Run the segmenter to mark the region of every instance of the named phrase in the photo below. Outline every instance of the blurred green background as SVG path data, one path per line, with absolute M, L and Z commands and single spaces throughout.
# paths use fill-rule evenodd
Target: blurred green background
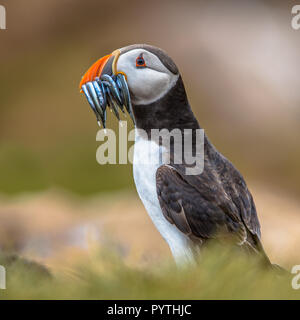
M 117 48 L 134 43 L 149 43 L 165 49 L 173 58 L 181 70 L 192 107 L 200 123 L 216 147 L 237 166 L 246 178 L 282 188 L 298 196 L 300 192 L 299 110 L 300 94 L 299 56 L 300 42 L 300 31 L 293 30 L 290 25 L 292 1 L 150 1 L 106 1 L 54 0 L 48 1 L 28 0 L 1 1 L 7 10 L 7 30 L 0 32 L 0 193 L 13 194 L 44 189 L 55 186 L 83 195 L 123 189 L 134 189 L 130 165 L 99 166 L 94 158 L 98 144 L 95 139 L 97 128 L 96 121 L 83 96 L 79 94 L 78 85 L 81 77 L 93 61 Z M 116 119 L 109 119 L 108 127 L 116 128 Z

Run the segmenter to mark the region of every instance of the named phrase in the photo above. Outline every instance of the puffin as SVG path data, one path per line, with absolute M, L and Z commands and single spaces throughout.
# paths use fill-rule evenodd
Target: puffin
M 219 152 L 204 133 L 203 138 L 203 170 L 197 174 L 187 174 L 187 168 L 192 167 L 190 163 L 174 161 L 175 143 L 172 139 L 169 144 L 163 144 L 159 141 L 151 139 L 152 129 L 171 131 L 175 129 L 183 134 L 187 130 L 191 131 L 192 153 L 197 147 L 196 132 L 202 129 L 191 108 L 182 77 L 175 63 L 165 51 L 152 45 L 142 44 L 135 44 L 118 49 L 94 63 L 82 78 L 80 85 L 97 117 L 105 125 L 106 114 L 105 109 L 107 105 L 113 109 L 117 117 L 116 105 L 125 105 L 134 122 L 135 130 L 135 137 L 133 163 L 133 175 L 137 192 L 146 210 L 154 224 L 168 245 L 177 265 L 183 265 L 196 262 L 203 245 L 214 239 L 220 241 L 228 239 L 236 246 L 257 255 L 268 265 L 272 265 L 262 245 L 260 225 L 254 201 L 243 177 L 233 164 Z M 123 90 L 127 85 L 128 94 Z M 149 158 L 159 160 L 151 162 Z

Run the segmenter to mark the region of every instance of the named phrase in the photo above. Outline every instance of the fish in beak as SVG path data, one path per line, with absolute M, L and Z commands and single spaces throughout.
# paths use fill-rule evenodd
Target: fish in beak
M 117 71 L 117 62 L 120 55 L 120 50 L 116 50 L 111 54 L 105 56 L 94 63 L 83 76 L 79 86 L 80 87 L 80 91 L 84 93 L 90 105 L 96 116 L 99 126 L 103 125 L 104 129 L 106 126 L 106 110 L 108 106 L 114 113 L 118 120 L 120 120 L 119 109 L 125 114 L 125 108 L 133 120 L 132 108 L 129 89 L 127 83 L 125 74 Z

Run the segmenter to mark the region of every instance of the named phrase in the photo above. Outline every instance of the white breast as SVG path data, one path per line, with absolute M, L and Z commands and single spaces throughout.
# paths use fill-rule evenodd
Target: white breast
M 167 242 L 171 250 L 177 264 L 181 264 L 187 261 L 193 261 L 193 255 L 189 240 L 182 232 L 178 230 L 176 226 L 171 224 L 164 218 L 157 195 L 156 188 L 156 171 L 163 164 L 163 161 L 159 155 L 163 155 L 166 151 L 161 147 L 160 147 L 153 141 L 144 139 L 139 134 L 137 129 L 135 132 L 135 141 L 133 165 L 133 171 L 135 184 L 139 195 L 148 213 L 154 224 L 162 236 Z

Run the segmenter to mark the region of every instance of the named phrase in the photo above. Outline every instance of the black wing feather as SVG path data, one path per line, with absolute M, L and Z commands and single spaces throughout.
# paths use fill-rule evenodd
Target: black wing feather
M 193 176 L 188 176 L 184 174 L 184 165 L 164 165 L 158 168 L 156 176 L 157 193 L 161 208 L 164 215 L 169 222 L 175 224 L 180 231 L 194 238 L 206 239 L 213 238 L 217 235 L 219 231 L 223 231 L 238 235 L 241 242 L 248 240 L 253 245 L 260 237 L 260 228 L 253 199 L 238 171 L 233 166 L 221 169 L 227 173 L 220 176 L 220 168 L 207 168 L 210 164 L 206 162 L 206 169 L 201 175 Z M 230 170 L 230 181 L 227 181 L 227 174 Z
M 164 215 L 169 222 L 175 224 L 179 230 L 188 235 L 204 239 L 213 238 L 217 231 L 227 225 L 230 230 L 238 232 L 240 228 L 240 221 L 237 219 L 232 219 L 227 216 L 223 208 L 219 206 L 216 202 L 211 201 L 202 196 L 197 189 L 186 181 L 178 172 L 175 168 L 168 166 L 161 166 L 157 171 L 156 177 L 158 198 Z

